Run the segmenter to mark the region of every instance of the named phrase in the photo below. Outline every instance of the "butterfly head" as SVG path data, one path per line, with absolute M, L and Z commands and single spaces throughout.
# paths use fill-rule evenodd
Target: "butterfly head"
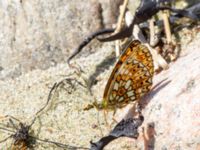
M 93 108 L 95 108 L 99 110 L 106 109 L 107 105 L 107 103 L 108 102 L 104 101 L 101 103 L 97 103 L 96 101 L 91 104 L 87 105 L 84 109 L 85 110 L 89 110 Z

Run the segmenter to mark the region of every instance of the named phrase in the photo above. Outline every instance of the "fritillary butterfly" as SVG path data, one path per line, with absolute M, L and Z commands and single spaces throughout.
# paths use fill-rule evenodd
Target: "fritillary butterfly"
M 152 83 L 152 79 L 154 72 L 154 68 L 152 56 L 148 48 L 139 41 L 138 40 L 134 40 L 126 47 L 116 64 L 111 74 L 104 91 L 103 100 L 101 104 L 97 104 L 95 101 L 92 105 L 88 105 L 84 110 L 88 110 L 94 107 L 95 107 L 100 110 L 102 109 L 107 110 L 112 110 L 116 111 L 117 108 L 121 108 L 134 101 L 137 101 L 151 89 Z

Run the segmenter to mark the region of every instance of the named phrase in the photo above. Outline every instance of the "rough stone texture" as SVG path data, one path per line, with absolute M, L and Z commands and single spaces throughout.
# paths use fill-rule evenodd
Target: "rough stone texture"
M 104 10 L 102 14 L 103 16 L 103 22 L 105 26 L 105 27 L 109 28 L 107 27 L 113 27 L 113 23 L 116 23 L 117 22 L 117 18 L 119 14 L 119 7 L 123 2 L 123 0 L 99 0 L 102 5 L 102 9 Z
M 114 53 L 113 43 L 106 43 L 101 46 L 93 42 L 95 48 L 92 54 L 88 55 L 88 48 L 82 52 L 82 56 L 74 60 L 73 64 L 80 65 L 85 71 L 80 78 L 73 74 L 74 70 L 67 67 L 65 63 L 59 63 L 66 59 L 68 54 L 79 42 L 86 34 L 101 26 L 99 16 L 97 9 L 92 9 L 94 5 L 99 9 L 99 4 L 95 1 L 80 1 L 82 0 L 70 1 L 66 0 L 61 1 L 49 0 L 48 2 L 40 0 L 30 1 L 23 0 L 21 1 L 0 1 L 0 26 L 2 31 L 0 34 L 0 51 L 4 54 L 0 56 L 1 70 L 0 79 L 4 78 L 0 83 L 0 122 L 5 124 L 8 120 L 3 118 L 4 115 L 12 115 L 24 122 L 30 123 L 38 109 L 42 107 L 46 102 L 48 93 L 53 84 L 67 77 L 71 77 L 76 78 L 84 84 L 83 77 L 91 79 L 96 78 L 97 83 L 92 87 L 93 97 L 89 94 L 88 90 L 77 84 L 76 89 L 70 94 L 71 88 L 67 83 L 59 87 L 47 108 L 35 123 L 32 128 L 36 136 L 44 139 L 46 138 L 71 145 L 82 146 L 89 147 L 89 141 L 92 140 L 96 141 L 109 132 L 105 125 L 103 113 L 94 109 L 87 112 L 82 110 L 85 105 L 94 101 L 94 97 L 101 101 L 106 82 L 113 67 L 114 59 L 113 51 Z M 200 146 L 200 97 L 199 93 L 200 71 L 200 55 L 199 51 L 200 43 L 200 34 L 191 38 L 191 43 L 185 43 L 185 39 L 190 37 L 188 33 L 180 36 L 182 41 L 182 53 L 179 59 L 170 65 L 169 69 L 160 73 L 154 77 L 154 88 L 144 100 L 147 104 L 143 110 L 145 121 L 143 125 L 146 131 L 146 125 L 153 122 L 155 126 L 156 135 L 148 141 L 155 139 L 155 150 L 159 149 L 166 150 L 176 149 L 185 150 L 198 150 Z M 114 150 L 144 149 L 143 139 L 141 130 L 139 139 L 135 141 L 127 138 L 120 138 L 109 145 L 105 149 Z M 45 149 L 60 149 L 52 145 L 40 143 L 36 143 L 36 149 L 40 150 Z M 0 149 L 8 149 L 11 145 L 12 139 L 0 144 Z M 7 132 L 0 130 L 0 139 L 7 136 Z M 109 113 L 108 120 L 111 121 L 112 113 Z M 67 22 L 65 18 L 72 18 Z M 95 15 L 90 14 L 93 10 Z M 16 77 L 12 79 L 8 77 Z M 122 114 L 119 110 L 118 114 Z
M 170 68 L 155 76 L 154 81 L 154 86 L 152 90 L 147 97 L 142 101 L 147 104 L 144 109 L 144 113 L 145 119 L 144 125 L 151 123 L 155 123 L 155 129 L 154 127 L 156 133 L 155 138 L 155 149 L 180 149 L 195 150 L 200 144 L 200 97 L 199 92 L 200 90 L 198 85 L 200 84 L 200 67 L 199 38 L 200 36 L 198 35 L 195 40 L 186 47 L 184 47 L 185 50 L 181 57 L 175 62 L 170 64 Z M 138 140 L 141 141 L 142 139 Z
M 200 33 L 190 44 L 183 46 L 184 52 L 178 60 L 170 65 L 169 69 L 159 74 L 154 76 L 154 87 L 147 97 L 142 101 L 148 103 L 143 110 L 145 121 L 143 125 L 145 129 L 148 123 L 154 123 L 156 132 L 155 139 L 155 149 L 182 149 L 192 150 L 197 149 L 200 143 L 200 116 L 199 118 L 200 103 L 199 86 L 200 78 L 199 74 L 200 70 L 200 54 L 198 50 L 199 46 Z M 46 138 L 68 144 L 73 145 L 89 147 L 89 142 L 91 139 L 96 141 L 102 137 L 101 132 L 105 135 L 110 131 L 105 125 L 103 113 L 94 109 L 86 112 L 83 111 L 83 107 L 94 100 L 87 90 L 79 85 L 76 85 L 76 90 L 69 94 L 70 87 L 66 84 L 58 89 L 51 101 L 48 107 L 36 122 L 33 127 L 36 136 L 42 138 Z M 73 72 L 65 64 L 61 64 L 56 67 L 51 68 L 45 71 L 40 70 L 36 70 L 29 73 L 21 75 L 19 78 L 6 80 L 0 82 L 1 91 L 0 115 L 12 115 L 24 122 L 30 122 L 36 112 L 46 101 L 47 95 L 54 82 L 57 82 Z M 106 61 L 113 58 L 111 54 L 113 49 L 110 44 L 106 44 L 95 53 L 90 55 L 86 58 L 82 57 L 73 61 L 82 67 L 86 73 L 82 75 L 88 79 L 93 74 L 97 74 L 98 80 L 97 85 L 93 86 L 92 91 L 95 97 L 99 100 L 102 98 L 103 90 L 113 65 L 112 61 Z M 140 131 L 140 137 L 137 141 L 126 138 L 121 138 L 108 145 L 106 149 L 120 150 L 125 149 L 144 149 L 142 133 Z M 60 149 L 48 144 L 36 143 L 36 149 Z M 4 149 L 11 145 L 12 140 L 0 144 Z M 6 132 L 2 131 L 1 138 L 7 136 Z M 112 113 L 109 113 L 108 120 L 111 120 Z M 100 73 L 94 73 L 96 68 Z M 4 123 L 8 120 L 1 119 Z M 84 83 L 80 77 L 78 80 Z M 98 70 L 96 66 L 101 66 Z
M 98 115 L 96 110 L 88 112 L 84 112 L 83 109 L 85 105 L 94 100 L 92 96 L 89 94 L 88 90 L 82 87 L 83 86 L 76 85 L 77 90 L 73 91 L 67 83 L 64 87 L 61 86 L 54 95 L 48 107 L 36 122 L 33 126 L 34 131 L 36 136 L 44 139 L 46 138 L 64 143 L 71 145 L 84 146 L 89 147 L 89 142 L 91 139 L 100 138 L 101 134 L 99 128 L 95 129 L 92 129 L 92 125 L 97 124 Z M 73 69 L 69 69 L 66 64 L 60 64 L 45 71 L 37 69 L 27 74 L 23 74 L 19 77 L 14 79 L 8 79 L 5 81 L 0 81 L 0 86 L 1 88 L 0 93 L 1 97 L 0 106 L 0 120 L 5 124 L 9 121 L 3 118 L 4 115 L 10 115 L 14 116 L 23 122 L 30 123 L 33 118 L 35 113 L 46 103 L 47 96 L 50 89 L 54 83 L 59 81 L 67 77 L 76 78 L 83 83 L 82 79 L 77 77 L 76 75 L 69 75 L 73 73 Z M 77 64 L 82 64 L 81 66 L 87 74 L 83 75 L 88 78 L 95 70 L 96 65 L 100 64 L 104 60 L 106 56 L 110 56 L 112 48 L 110 45 L 112 44 L 105 44 L 103 50 L 100 48 L 98 48 L 96 53 L 92 54 L 86 58 L 81 58 L 76 61 Z M 60 149 L 48 144 L 37 143 L 36 145 L 36 149 Z M 10 147 L 12 140 L 6 141 L 8 142 L 0 143 L 0 147 L 5 149 Z M 8 135 L 8 133 L 1 130 L 0 139 Z M 103 93 L 97 93 L 95 95 L 100 97 Z M 103 118 L 103 114 L 100 114 L 99 119 Z M 101 122 L 102 128 L 106 127 Z M 67 93 L 72 90 L 72 94 Z M 109 74 L 107 70 L 107 77 Z M 102 71 L 104 70 L 102 67 Z
M 3 79 L 7 77 L 16 77 L 22 74 L 22 72 L 27 72 L 36 69 L 47 69 L 51 66 L 55 66 L 57 63 L 66 62 L 66 59 L 71 51 L 76 48 L 83 38 L 90 33 L 102 28 L 102 4 L 94 0 L 78 0 L 74 1 L 66 0 L 50 0 L 47 2 L 43 0 L 36 0 L 32 1 L 22 0 L 11 0 L 9 1 L 1 1 L 0 4 L 0 51 L 2 55 L 0 58 L 0 65 L 1 69 L 0 74 L 0 79 Z M 110 5 L 105 5 L 104 8 L 105 9 Z M 104 17 L 108 16 L 106 12 Z

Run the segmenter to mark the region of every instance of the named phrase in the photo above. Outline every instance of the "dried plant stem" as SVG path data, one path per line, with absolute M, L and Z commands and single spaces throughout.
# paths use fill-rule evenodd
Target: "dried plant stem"
M 172 37 L 170 27 L 168 16 L 168 11 L 166 11 L 168 10 L 164 11 L 162 16 L 164 24 L 166 37 L 167 38 L 167 42 L 168 44 L 172 42 Z
M 127 6 L 129 0 L 124 0 L 123 4 L 120 6 L 120 14 L 118 18 L 117 26 L 115 30 L 114 34 L 120 32 L 122 28 L 123 21 L 125 14 L 125 13 Z M 119 40 L 116 40 L 115 44 L 115 48 L 116 56 L 118 57 L 120 55 L 120 51 Z

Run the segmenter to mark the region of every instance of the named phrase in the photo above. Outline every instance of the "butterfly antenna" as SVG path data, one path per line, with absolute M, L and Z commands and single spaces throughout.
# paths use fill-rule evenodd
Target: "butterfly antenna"
M 103 131 L 100 124 L 100 115 L 98 114 L 100 114 L 98 110 L 97 115 L 97 123 L 100 128 L 101 136 L 103 136 Z

